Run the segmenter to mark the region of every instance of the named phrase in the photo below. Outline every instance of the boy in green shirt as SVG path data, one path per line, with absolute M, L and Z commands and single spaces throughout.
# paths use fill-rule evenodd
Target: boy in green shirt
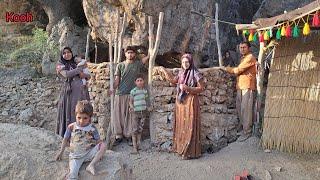
M 142 74 L 138 74 L 135 80 L 136 87 L 130 91 L 130 102 L 129 104 L 130 108 L 130 112 L 131 112 L 133 116 L 132 121 L 132 126 L 131 131 L 133 146 L 133 150 L 132 154 L 139 154 L 138 150 L 141 143 L 141 133 L 142 133 L 145 120 L 148 116 L 150 108 L 149 95 L 148 90 L 145 88 L 144 83 L 144 77 Z

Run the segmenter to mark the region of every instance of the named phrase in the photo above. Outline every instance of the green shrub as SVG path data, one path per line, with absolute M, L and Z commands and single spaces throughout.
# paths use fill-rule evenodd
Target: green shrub
M 47 44 L 48 34 L 44 30 L 37 28 L 36 28 L 32 30 L 33 35 L 30 43 L 29 41 L 29 44 L 27 39 L 20 39 L 20 41 L 25 42 L 27 43 L 22 46 L 22 47 L 16 49 L 10 54 L 9 59 L 18 63 L 19 64 L 26 63 L 30 63 L 32 64 L 41 62 L 43 54 L 46 50 Z

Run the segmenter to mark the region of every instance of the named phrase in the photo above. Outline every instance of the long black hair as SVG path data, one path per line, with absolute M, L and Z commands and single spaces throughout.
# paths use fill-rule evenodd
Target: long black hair
M 78 66 L 77 65 L 75 61 L 75 58 L 72 51 L 70 47 L 64 47 L 61 52 L 61 56 L 59 62 L 65 65 L 65 70 L 70 70 L 71 68 L 74 69 Z M 66 49 L 67 50 L 71 52 L 72 56 L 73 57 L 69 60 L 64 59 L 63 57 L 63 53 Z

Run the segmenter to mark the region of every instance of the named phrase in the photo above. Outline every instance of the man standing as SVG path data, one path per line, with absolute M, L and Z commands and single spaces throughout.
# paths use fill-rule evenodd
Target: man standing
M 249 42 L 242 42 L 239 47 L 241 56 L 240 62 L 239 66 L 233 68 L 231 67 L 223 67 L 224 70 L 237 76 L 237 93 L 236 106 L 238 115 L 240 119 L 239 130 L 242 128 L 241 136 L 239 137 L 238 141 L 244 141 L 251 136 L 252 127 L 254 115 L 254 106 L 256 91 L 256 77 L 257 71 L 256 64 L 257 66 L 257 61 L 253 54 L 251 53 L 250 48 L 251 46 Z
M 112 123 L 113 132 L 116 136 L 116 141 L 114 145 L 121 143 L 123 137 L 127 138 L 131 138 L 130 130 L 131 132 L 131 117 L 129 109 L 130 96 L 130 92 L 135 86 L 135 79 L 137 75 L 141 73 L 146 75 L 147 69 L 147 63 L 149 58 L 148 56 L 144 57 L 141 61 L 136 58 L 136 49 L 132 46 L 128 46 L 125 50 L 125 54 L 126 60 L 117 65 L 115 75 L 114 89 L 116 90 L 115 94 L 114 105 L 115 109 L 114 110 L 114 119 Z M 111 90 L 112 93 L 115 90 Z

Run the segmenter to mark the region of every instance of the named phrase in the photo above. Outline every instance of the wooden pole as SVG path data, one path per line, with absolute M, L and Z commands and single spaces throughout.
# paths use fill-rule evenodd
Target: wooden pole
M 215 23 L 216 35 L 216 39 L 218 51 L 219 61 L 219 66 L 223 66 L 223 63 L 221 51 L 221 46 L 219 37 L 219 33 L 218 20 L 218 3 L 215 3 L 216 10 L 215 13 Z
M 111 116 L 106 135 L 106 143 L 107 149 L 111 149 L 113 144 L 113 141 L 111 140 L 112 132 L 112 123 L 114 119 L 114 94 L 111 94 L 110 97 L 110 101 L 111 105 L 110 108 L 110 112 Z M 112 46 L 112 42 L 113 42 L 111 34 L 110 33 L 109 40 L 109 61 L 110 67 L 109 65 L 110 75 L 110 89 L 114 90 L 113 89 L 114 81 L 114 74 L 113 69 L 114 71 L 113 63 L 114 65 L 113 58 L 112 52 L 113 54 Z
M 86 42 L 86 46 L 85 59 L 87 62 L 89 59 L 89 48 L 90 34 L 91 30 L 90 32 L 90 28 L 88 28 L 88 30 Z
M 97 39 L 95 39 L 95 64 L 97 64 L 97 57 L 98 53 L 97 46 Z
M 149 47 L 148 51 L 149 57 L 148 78 L 148 83 L 149 95 L 150 99 L 151 107 L 153 106 L 153 101 L 154 99 L 152 93 L 152 75 L 154 64 L 158 50 L 160 43 L 161 34 L 163 22 L 164 14 L 165 13 L 161 12 L 160 11 L 158 24 L 156 37 L 156 41 L 154 44 L 154 36 L 153 31 L 154 27 L 153 20 L 151 16 L 148 17 L 149 29 Z M 151 142 L 153 142 L 155 138 L 154 129 L 155 129 L 154 122 L 150 120 L 149 125 L 150 130 L 150 134 Z
M 154 44 L 154 39 L 153 28 L 154 30 L 153 18 L 152 16 L 148 16 L 149 32 L 149 43 L 148 54 L 151 55 Z M 148 87 L 151 88 L 152 84 L 152 62 L 150 57 L 149 61 L 148 74 Z
M 264 48 L 264 42 L 260 42 L 260 45 L 258 59 L 258 67 L 257 80 L 257 92 L 256 109 L 256 120 L 254 124 L 254 133 L 257 137 L 259 135 L 259 131 L 261 123 L 261 111 L 262 93 L 263 83 L 264 73 L 264 69 L 263 64 L 264 64 L 263 60 Z
M 117 9 L 116 14 L 116 27 L 114 39 L 114 57 L 113 62 L 116 63 L 117 63 L 118 49 L 118 36 L 119 32 L 120 18 L 120 14 L 119 9 Z
M 118 40 L 118 52 L 117 59 L 117 63 L 120 63 L 121 61 L 122 52 L 122 48 L 123 38 L 126 26 L 126 14 L 125 12 L 122 20 L 122 22 L 121 29 Z
M 164 14 L 163 12 L 160 12 L 159 17 L 155 44 L 153 43 L 154 39 L 153 30 L 154 26 L 152 21 L 152 17 L 150 16 L 148 17 L 149 23 L 149 50 L 148 48 L 149 55 L 149 59 L 148 78 L 148 86 L 151 94 L 152 83 L 152 74 L 153 68 L 158 50 L 160 43 L 161 34 L 163 22 Z M 149 96 L 152 97 L 151 95 Z

